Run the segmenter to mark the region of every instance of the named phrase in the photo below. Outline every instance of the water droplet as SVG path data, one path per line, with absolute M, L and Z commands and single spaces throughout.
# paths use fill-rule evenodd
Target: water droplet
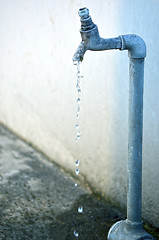
M 83 213 L 84 209 L 83 210 L 83 206 L 79 206 L 81 207 L 78 207 L 78 213 Z
M 80 111 L 80 106 L 78 104 L 77 109 L 77 113 L 81 112 Z
M 77 169 L 75 171 L 76 175 L 79 175 L 80 171 L 81 170 Z
M 78 64 L 77 69 L 77 79 L 79 77 L 80 71 L 80 66 Z
M 80 86 L 80 82 L 78 81 L 77 80 L 77 85 L 76 86 L 77 90 L 81 90 Z
M 77 60 L 73 60 L 73 64 L 77 66 L 78 66 L 79 62 Z
M 77 185 L 79 184 L 75 183 L 75 187 L 79 186 Z
M 79 129 L 80 125 L 79 127 L 79 124 L 76 124 L 75 127 L 77 129 Z
M 74 231 L 74 235 L 75 237 L 79 237 L 79 233 L 75 230 Z
M 81 93 L 81 89 L 79 88 L 76 90 L 78 91 L 78 95 Z
M 75 162 L 75 166 L 79 166 L 80 162 L 80 160 L 76 160 Z
M 77 136 L 80 136 L 81 135 L 81 131 L 78 131 L 77 134 Z
M 80 82 L 81 81 L 77 80 L 76 88 L 78 89 L 80 86 Z
M 80 135 L 77 135 L 75 142 L 76 141 L 77 143 L 79 139 L 80 141 Z
M 76 100 L 77 104 L 80 104 L 81 102 L 80 98 L 79 98 Z

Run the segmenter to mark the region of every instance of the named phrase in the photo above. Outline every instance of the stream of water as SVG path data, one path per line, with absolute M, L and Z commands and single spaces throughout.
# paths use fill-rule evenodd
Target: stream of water
M 75 126 L 76 130 L 76 136 L 75 141 L 77 144 L 81 137 L 81 132 L 80 123 L 79 118 L 80 120 L 80 115 L 81 99 L 81 78 L 83 78 L 80 71 L 80 62 L 74 62 L 74 66 L 75 64 L 77 69 L 76 76 L 76 85 L 77 97 L 76 102 L 77 106 L 76 111 L 76 122 Z M 79 176 L 80 172 L 80 161 L 81 160 L 77 159 L 75 161 L 75 172 L 76 176 Z M 84 208 L 83 206 L 79 206 L 77 210 L 79 214 L 83 214 L 84 212 Z M 73 235 L 77 238 L 79 237 L 79 233 L 75 228 Z M 78 185 L 79 184 L 75 183 L 75 187 L 78 187 Z

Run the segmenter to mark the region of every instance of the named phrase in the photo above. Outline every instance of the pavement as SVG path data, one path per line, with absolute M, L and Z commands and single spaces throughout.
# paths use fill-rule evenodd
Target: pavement
M 75 186 L 76 180 L 62 169 L 58 167 L 45 156 L 20 139 L 4 127 L 0 125 L 0 240 L 72 240 L 76 239 L 85 240 L 103 240 L 107 239 L 107 233 L 112 224 L 121 219 L 125 219 L 125 215 L 118 209 L 108 202 L 95 195 L 87 188 L 80 184 Z M 77 212 L 79 207 L 81 207 L 81 213 Z

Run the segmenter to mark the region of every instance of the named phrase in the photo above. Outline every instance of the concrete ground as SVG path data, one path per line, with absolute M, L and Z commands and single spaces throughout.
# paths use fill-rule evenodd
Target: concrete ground
M 18 138 L 2 126 L 0 124 L 0 240 L 29 240 L 69 240 L 73 239 L 90 240 L 103 240 L 107 239 L 107 234 L 111 225 L 118 220 L 125 218 L 124 214 L 110 204 L 94 196 L 91 191 L 79 185 L 75 188 L 75 179 L 60 169 L 53 163 L 49 161 L 46 157 Z M 84 209 L 83 213 L 78 213 L 77 209 L 80 205 Z M 76 229 L 76 235 L 73 234 Z

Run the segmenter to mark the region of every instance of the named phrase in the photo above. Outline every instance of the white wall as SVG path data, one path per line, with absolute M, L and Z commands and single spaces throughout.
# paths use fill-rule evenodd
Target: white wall
M 72 63 L 72 56 L 81 40 L 79 32 L 80 24 L 79 18 L 77 13 L 79 8 L 85 6 L 89 8 L 93 21 L 97 24 L 101 37 L 115 37 L 122 34 L 135 33 L 142 37 L 147 45 L 147 55 L 145 67 L 144 112 L 143 166 L 143 217 L 159 228 L 159 189 L 158 185 L 159 179 L 159 100 L 158 96 L 159 84 L 158 78 L 159 74 L 159 59 L 158 55 L 159 33 L 158 29 L 159 23 L 159 1 L 155 0 L 102 0 L 98 1 L 92 0 L 57 0 L 4 0 L 0 0 L 0 112 L 0 121 L 16 132 L 28 141 L 31 142 L 59 164 L 74 171 L 74 162 L 77 157 L 81 160 L 81 175 L 106 197 L 111 199 L 122 206 L 126 205 L 126 175 L 127 153 L 128 87 L 128 61 L 127 52 L 114 51 L 96 52 L 86 52 L 81 68 L 84 78 L 81 83 L 82 87 L 80 123 L 82 132 L 79 144 L 75 144 L 76 131 L 74 127 L 76 120 L 76 82 L 75 78 L 76 70 Z

